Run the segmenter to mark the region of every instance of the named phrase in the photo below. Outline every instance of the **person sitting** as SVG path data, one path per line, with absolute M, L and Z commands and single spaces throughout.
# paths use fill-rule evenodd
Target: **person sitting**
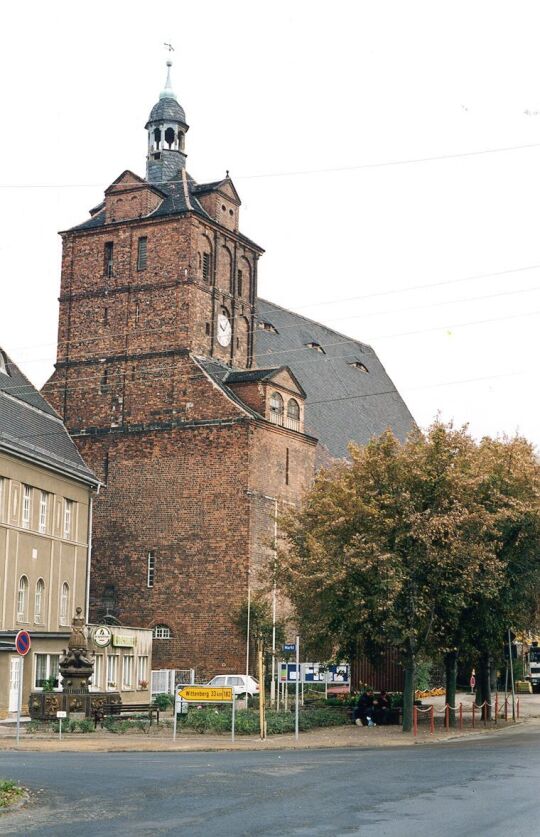
M 357 726 L 376 726 L 373 718 L 374 708 L 374 703 L 373 690 L 368 689 L 359 696 L 354 713 L 354 719 Z
M 391 708 L 390 699 L 387 692 L 384 689 L 374 701 L 374 719 L 377 724 L 382 725 L 387 724 Z

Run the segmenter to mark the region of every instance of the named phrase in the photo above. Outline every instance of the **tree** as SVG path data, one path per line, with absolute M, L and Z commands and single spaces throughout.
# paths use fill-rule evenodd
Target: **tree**
M 433 649 L 446 650 L 450 666 L 463 615 L 480 589 L 484 604 L 496 599 L 505 573 L 498 554 L 499 541 L 494 526 L 499 510 L 494 492 L 486 491 L 491 482 L 487 452 L 476 444 L 467 431 L 437 422 L 424 434 L 417 429 L 403 445 L 388 432 L 362 448 L 350 445 L 351 459 L 319 473 L 300 510 L 291 512 L 281 523 L 289 541 L 280 558 L 280 582 L 297 611 L 307 647 L 316 647 L 332 638 L 341 654 L 359 645 L 372 660 L 387 645 L 398 648 L 405 671 L 403 729 L 411 730 L 417 655 Z

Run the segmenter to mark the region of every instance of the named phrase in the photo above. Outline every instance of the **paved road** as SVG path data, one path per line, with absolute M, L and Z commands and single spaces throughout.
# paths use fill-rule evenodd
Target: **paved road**
M 0 753 L 0 776 L 16 778 L 32 790 L 32 802 L 18 813 L 0 815 L 0 834 L 93 837 L 104 835 L 178 835 L 227 837 L 231 835 L 360 835 L 364 837 L 409 837 L 436 833 L 439 837 L 469 835 L 492 837 L 528 837 L 539 832 L 540 731 L 521 728 L 514 734 L 499 734 L 482 740 L 390 749 L 196 753 Z

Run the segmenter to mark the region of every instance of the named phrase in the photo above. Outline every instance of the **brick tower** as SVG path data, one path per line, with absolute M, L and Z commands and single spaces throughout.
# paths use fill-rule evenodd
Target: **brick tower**
M 288 367 L 254 368 L 254 346 L 257 261 L 263 250 L 239 232 L 240 199 L 230 178 L 198 185 L 186 170 L 186 116 L 171 87 L 169 61 L 167 82 L 149 116 L 146 179 L 126 170 L 106 189 L 103 202 L 93 209 L 87 221 L 62 233 L 63 247 L 57 363 L 43 391 L 62 417 L 84 458 L 105 483 L 95 505 L 91 590 L 91 617 L 154 628 L 154 661 L 157 667 L 197 667 L 198 677 L 224 670 L 244 670 L 246 639 L 234 624 L 249 588 L 259 583 L 279 504 L 295 502 L 312 477 L 316 440 L 304 433 L 304 391 Z

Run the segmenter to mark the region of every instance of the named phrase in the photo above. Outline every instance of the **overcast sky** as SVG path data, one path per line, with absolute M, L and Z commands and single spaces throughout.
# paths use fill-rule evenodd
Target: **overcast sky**
M 146 146 L 145 122 L 165 80 L 165 41 L 174 44 L 173 84 L 191 127 L 187 137 L 188 170 L 199 181 L 220 178 L 228 168 L 242 199 L 241 230 L 267 250 L 260 264 L 259 294 L 373 345 L 419 424 L 427 426 L 439 410 L 443 418 L 469 423 L 475 435 L 519 432 L 540 444 L 538 379 L 540 290 L 540 9 L 537 2 L 376 0 L 216 2 L 94 0 L 90 3 L 30 1 L 3 5 L 0 38 L 1 111 L 0 116 L 0 342 L 38 387 L 50 376 L 55 356 L 61 230 L 85 220 L 106 186 L 126 168 L 144 175 Z

